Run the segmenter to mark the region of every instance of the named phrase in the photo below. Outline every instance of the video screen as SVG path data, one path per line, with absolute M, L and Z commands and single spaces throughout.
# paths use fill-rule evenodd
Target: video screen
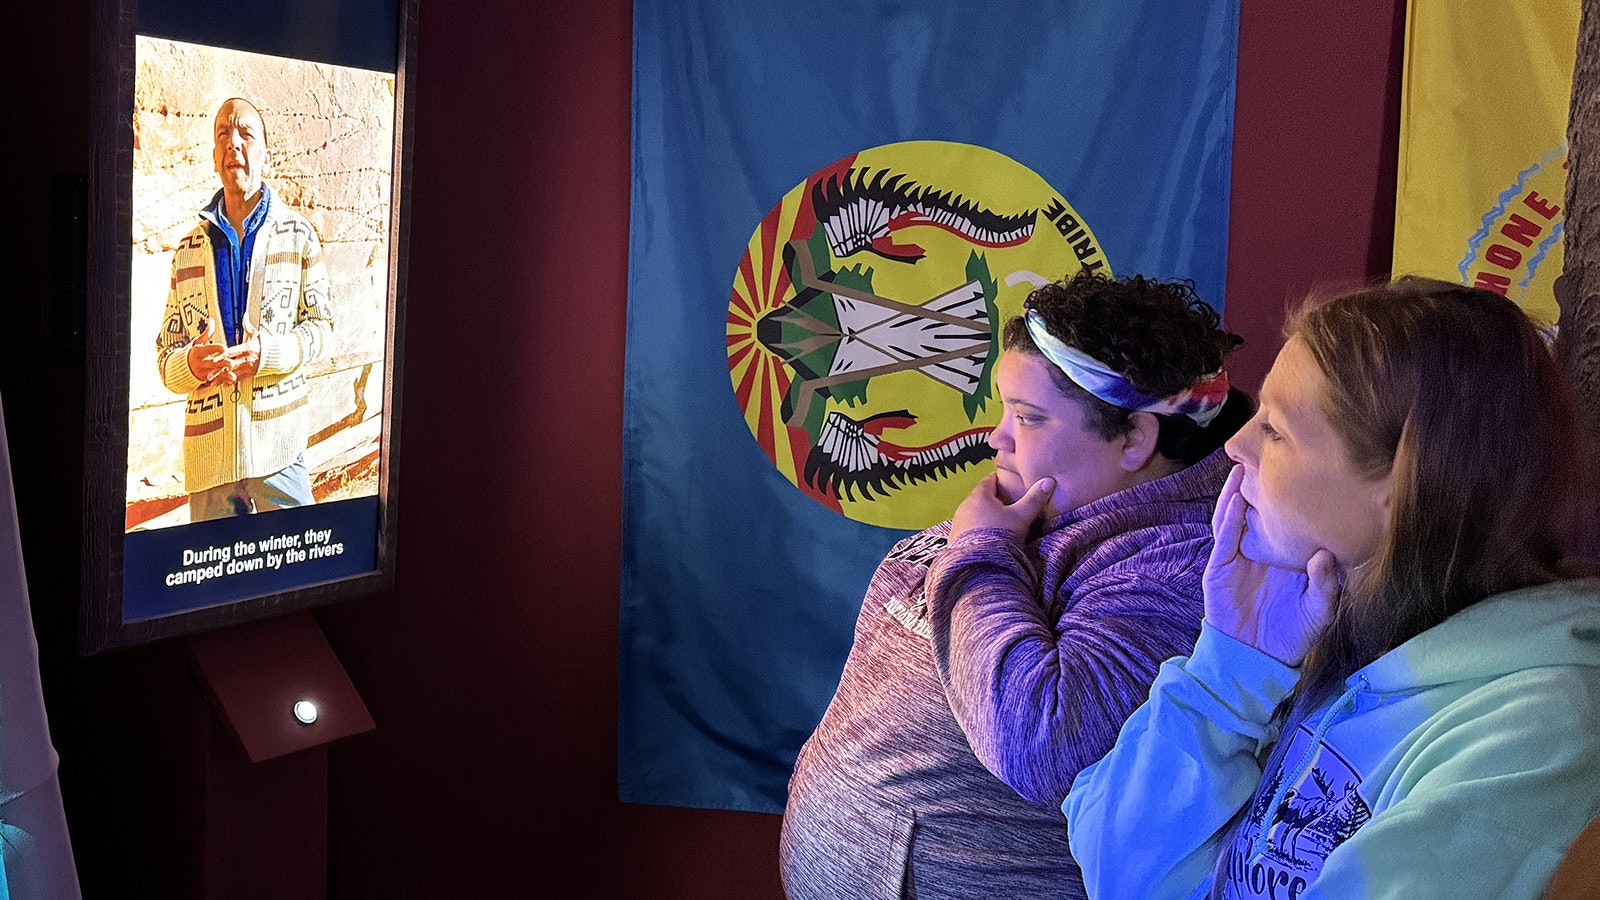
M 125 621 L 168 615 L 345 578 L 376 568 L 386 386 L 386 331 L 391 301 L 396 74 L 142 35 L 135 37 L 126 498 L 122 617 Z

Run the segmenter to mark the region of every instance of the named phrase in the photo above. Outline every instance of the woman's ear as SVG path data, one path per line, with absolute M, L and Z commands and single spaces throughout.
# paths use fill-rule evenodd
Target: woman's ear
M 1143 471 L 1157 456 L 1157 446 L 1160 428 L 1159 418 L 1151 412 L 1131 412 L 1129 419 L 1131 428 L 1118 438 L 1123 444 L 1121 458 L 1121 466 L 1123 470 L 1131 473 Z

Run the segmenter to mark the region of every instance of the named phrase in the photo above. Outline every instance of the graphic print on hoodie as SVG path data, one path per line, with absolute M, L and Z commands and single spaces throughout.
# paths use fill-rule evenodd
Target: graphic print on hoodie
M 1224 897 L 1233 900 L 1268 898 L 1272 900 L 1295 900 L 1317 878 L 1328 855 L 1373 817 L 1369 805 L 1359 792 L 1364 777 L 1353 765 L 1302 722 L 1294 732 L 1271 779 L 1257 794 L 1245 824 L 1227 851 Z M 1283 784 L 1287 765 L 1295 765 L 1295 770 L 1287 787 Z

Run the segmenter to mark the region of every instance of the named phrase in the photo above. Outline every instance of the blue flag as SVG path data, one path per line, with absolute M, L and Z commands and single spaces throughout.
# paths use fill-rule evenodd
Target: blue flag
M 781 812 L 793 761 L 836 689 L 865 588 L 877 563 L 895 542 L 946 518 L 992 465 L 985 437 L 1000 415 L 989 381 L 1001 329 L 1036 284 L 1081 270 L 1193 280 L 1201 296 L 1220 310 L 1224 283 L 1238 0 L 1022 2 L 992 8 L 951 0 L 785 5 L 709 0 L 635 0 L 632 204 L 624 423 L 624 534 L 621 606 L 619 792 L 625 802 Z

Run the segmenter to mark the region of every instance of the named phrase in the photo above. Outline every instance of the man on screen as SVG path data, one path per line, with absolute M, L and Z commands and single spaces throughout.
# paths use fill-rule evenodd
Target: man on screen
M 176 249 L 162 330 L 157 337 L 157 359 L 162 381 L 169 390 L 186 395 L 183 453 L 191 522 L 314 503 L 304 455 L 309 432 L 307 366 L 321 355 L 334 329 L 328 303 L 329 281 L 317 236 L 310 224 L 276 197 L 262 179 L 269 160 L 263 118 L 250 102 L 236 97 L 223 102 L 214 119 L 213 160 L 222 186 Z

